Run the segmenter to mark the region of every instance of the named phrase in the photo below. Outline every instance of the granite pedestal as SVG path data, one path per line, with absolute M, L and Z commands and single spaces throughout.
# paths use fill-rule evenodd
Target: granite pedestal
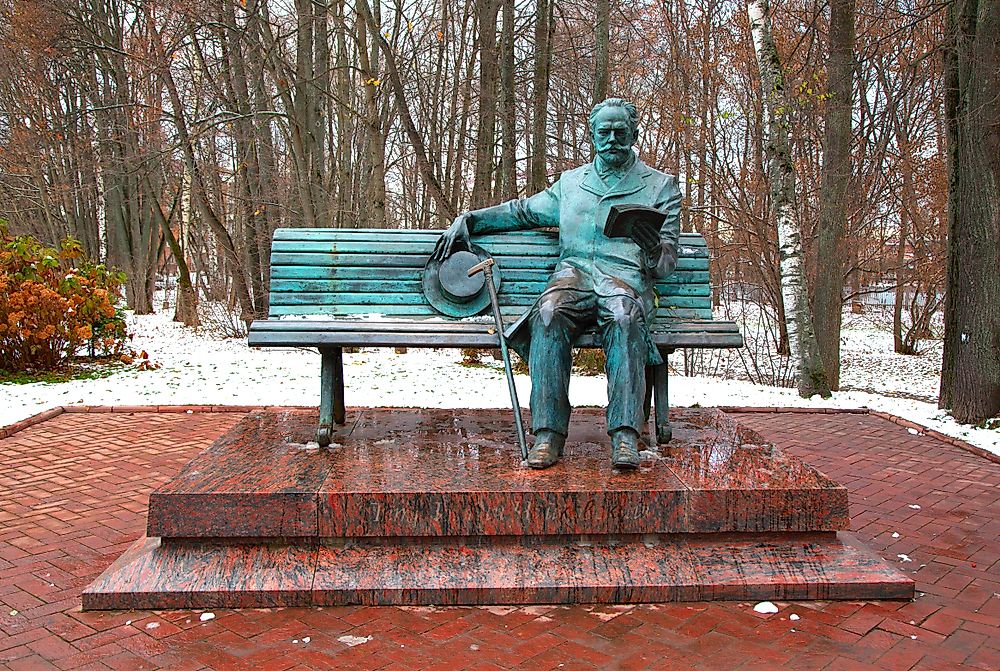
M 673 442 L 657 451 L 646 451 L 638 472 L 617 472 L 611 468 L 602 412 L 577 410 L 562 462 L 541 472 L 519 466 L 509 411 L 367 409 L 351 412 L 328 450 L 309 443 L 317 417 L 307 412 L 255 412 L 196 457 L 174 479 L 150 495 L 147 537 L 141 538 L 83 593 L 86 609 L 247 607 L 355 604 L 496 604 L 598 602 L 617 603 L 718 599 L 893 599 L 913 596 L 913 582 L 850 538 L 847 490 L 723 413 L 707 409 L 675 411 Z

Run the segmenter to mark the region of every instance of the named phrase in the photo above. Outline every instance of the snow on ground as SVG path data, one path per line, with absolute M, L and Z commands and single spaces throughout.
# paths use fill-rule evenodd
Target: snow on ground
M 319 405 L 319 354 L 305 349 L 250 349 L 244 339 L 223 339 L 170 322 L 169 312 L 130 318 L 134 349 L 148 351 L 151 360 L 162 365 L 158 370 L 125 370 L 106 378 L 58 383 L 0 384 L 0 427 L 59 405 L 149 405 L 202 404 L 227 405 Z M 977 429 L 957 424 L 935 405 L 940 364 L 940 343 L 926 343 L 929 352 L 913 358 L 893 354 L 891 334 L 875 321 L 851 317 L 844 325 L 844 390 L 827 399 L 801 399 L 793 389 L 755 384 L 747 379 L 670 375 L 671 405 L 844 408 L 867 408 L 890 413 L 1000 454 L 1000 430 Z M 382 348 L 345 355 L 346 398 L 349 405 L 411 407 L 510 407 L 502 363 L 470 368 L 459 365 L 461 354 L 456 350 L 411 349 L 404 355 Z M 573 376 L 570 401 L 577 406 L 604 406 L 607 400 L 604 376 Z M 517 375 L 518 397 L 526 407 L 530 391 L 529 376 Z M 736 378 L 742 365 L 731 353 L 723 368 Z M 684 369 L 680 352 L 671 356 L 671 367 Z

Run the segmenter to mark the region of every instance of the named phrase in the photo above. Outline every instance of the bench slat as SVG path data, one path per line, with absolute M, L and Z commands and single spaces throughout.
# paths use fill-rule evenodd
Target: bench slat
M 275 231 L 273 240 L 288 241 L 323 241 L 327 240 L 384 241 L 389 237 L 398 242 L 423 242 L 429 240 L 435 242 L 445 230 L 441 229 L 347 229 L 325 228 L 282 228 Z M 558 233 L 541 230 L 535 230 L 476 236 L 472 239 L 478 244 L 486 244 L 503 245 L 515 241 L 520 244 L 558 245 Z M 706 246 L 704 239 L 699 233 L 680 233 L 679 244 Z
M 376 305 L 351 304 L 347 305 L 287 305 L 271 306 L 269 317 L 279 317 L 287 315 L 328 315 L 332 317 L 346 317 L 364 315 L 381 315 L 405 317 L 440 317 L 439 313 L 425 305 Z M 711 319 L 711 309 L 675 308 L 661 307 L 657 312 L 657 319 Z M 501 314 L 506 319 L 515 319 L 525 311 L 526 306 L 501 305 Z
M 336 331 L 421 333 L 426 332 L 465 333 L 473 332 L 478 333 L 494 328 L 492 322 L 479 317 L 477 321 L 466 320 L 446 321 L 440 318 L 430 318 L 422 320 L 404 320 L 342 319 L 337 320 L 284 318 L 275 320 L 255 320 L 250 327 L 253 332 Z M 711 333 L 716 334 L 739 333 L 738 325 L 731 321 L 699 320 L 690 320 L 681 322 L 663 322 L 653 325 L 654 335 L 660 333 Z
M 398 294 L 413 294 L 423 296 L 423 285 L 421 281 L 413 280 L 388 282 L 383 280 L 330 280 L 278 279 L 272 280 L 270 288 L 271 294 L 301 294 L 305 295 L 343 293 L 377 293 L 389 290 Z M 699 284 L 663 283 L 656 286 L 660 296 L 710 296 L 710 289 L 707 285 Z M 540 296 L 547 283 L 540 280 L 533 282 L 518 282 L 508 281 L 501 284 L 500 298 L 506 295 Z
M 299 279 L 304 280 L 370 280 L 382 283 L 389 281 L 421 281 L 423 268 L 379 268 L 352 266 L 329 267 L 313 266 L 280 265 L 272 267 L 272 287 L 278 281 Z M 504 285 L 508 282 L 547 282 L 551 272 L 543 269 L 501 269 Z M 709 274 L 707 270 L 690 270 L 681 268 L 664 280 L 658 280 L 657 286 L 673 284 L 709 284 Z
M 365 293 L 317 292 L 271 293 L 270 300 L 272 307 L 285 306 L 303 306 L 312 305 L 323 311 L 328 306 L 333 306 L 350 304 L 375 306 L 390 305 L 426 306 L 426 299 L 422 293 L 371 292 Z M 671 295 L 659 297 L 660 307 L 691 308 L 711 308 L 710 296 L 684 296 Z M 497 298 L 500 306 L 520 306 L 526 309 L 536 301 L 535 294 L 515 293 L 513 294 L 502 294 Z
M 275 332 L 251 330 L 249 341 L 250 346 L 275 346 L 298 347 L 333 346 L 348 347 L 382 347 L 401 346 L 455 348 L 469 347 L 480 348 L 490 348 L 498 346 L 497 336 L 486 331 L 458 333 L 437 332 L 347 331 L 319 331 Z M 659 347 L 670 348 L 694 347 L 705 348 L 725 348 L 742 346 L 742 337 L 738 334 L 694 333 L 660 333 L 653 336 L 654 341 Z M 600 344 L 595 334 L 584 334 L 576 344 L 580 347 L 595 347 Z
M 383 254 L 415 254 L 423 257 L 424 264 L 436 245 L 427 242 L 374 241 L 360 241 L 335 239 L 326 241 L 291 241 L 275 240 L 272 245 L 272 252 L 277 253 L 300 254 L 316 253 L 363 254 L 367 257 L 376 257 Z M 545 258 L 559 256 L 559 248 L 555 245 L 519 244 L 508 243 L 485 248 L 494 256 L 524 256 Z M 678 249 L 678 258 L 707 257 L 707 247 L 679 244 Z
M 274 252 L 271 256 L 271 267 L 286 265 L 291 266 L 369 266 L 379 268 L 418 268 L 422 270 L 427 260 L 427 255 L 409 254 L 357 254 L 318 252 L 297 253 Z M 534 257 L 493 255 L 497 263 L 502 269 L 542 269 L 551 270 L 555 263 L 554 257 Z M 680 257 L 677 263 L 678 270 L 708 270 L 708 257 Z
M 285 241 L 275 240 L 272 245 L 272 252 L 291 253 L 338 253 L 347 254 L 352 253 L 375 257 L 382 254 L 416 254 L 422 256 L 423 266 L 434 249 L 434 244 L 427 242 L 392 242 L 338 240 L 330 241 Z M 558 257 L 558 248 L 553 245 L 535 245 L 509 244 L 494 253 L 491 249 L 491 254 L 501 253 L 506 256 Z

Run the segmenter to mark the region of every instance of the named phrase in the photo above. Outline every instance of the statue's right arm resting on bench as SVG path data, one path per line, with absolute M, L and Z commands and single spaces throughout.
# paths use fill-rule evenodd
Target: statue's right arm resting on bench
M 559 227 L 560 184 L 558 180 L 555 184 L 541 192 L 527 198 L 508 201 L 494 206 L 466 212 L 459 214 L 448 229 L 442 234 L 432 255 L 432 259 L 443 260 L 459 249 L 468 249 L 470 244 L 470 236 L 531 229 L 543 227 Z

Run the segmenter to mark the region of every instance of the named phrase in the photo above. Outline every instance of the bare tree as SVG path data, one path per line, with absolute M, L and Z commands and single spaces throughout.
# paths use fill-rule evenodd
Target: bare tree
M 940 406 L 949 409 L 959 422 L 981 422 L 1000 413 L 1000 274 L 996 271 L 1000 265 L 1000 98 L 1000 5 L 994 0 L 959 0 L 948 7 L 948 49 L 946 57 L 946 104 L 948 143 L 949 242 L 944 355 L 941 378 Z
M 847 261 L 846 236 L 849 214 L 849 190 L 852 183 L 851 149 L 853 134 L 852 130 L 854 50 L 854 0 L 830 0 L 831 11 L 827 66 L 827 85 L 829 98 L 826 102 L 826 117 L 822 165 L 822 179 L 819 202 L 817 268 L 814 295 L 814 314 L 816 339 L 827 380 L 831 389 L 839 389 L 842 299 Z

